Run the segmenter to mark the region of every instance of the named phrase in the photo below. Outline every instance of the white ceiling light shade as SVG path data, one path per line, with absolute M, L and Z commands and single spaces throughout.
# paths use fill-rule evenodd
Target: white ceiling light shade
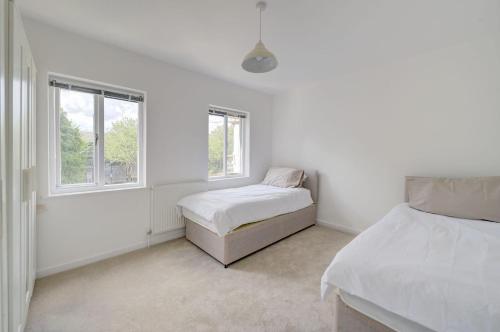
M 263 1 L 259 1 L 256 6 L 259 10 L 259 40 L 255 47 L 244 59 L 242 63 L 242 68 L 249 72 L 254 73 L 263 73 L 268 72 L 276 68 L 278 64 L 278 62 L 274 54 L 269 51 L 262 42 L 262 11 L 266 9 L 266 3 Z

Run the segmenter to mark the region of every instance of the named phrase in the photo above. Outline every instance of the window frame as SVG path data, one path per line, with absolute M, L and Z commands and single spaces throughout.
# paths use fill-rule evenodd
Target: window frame
M 249 158 L 249 134 L 250 116 L 249 112 L 236 109 L 212 105 L 209 105 L 209 110 L 207 118 L 209 122 L 210 116 L 220 116 L 224 118 L 224 136 L 223 159 L 223 175 L 211 176 L 207 170 L 208 181 L 216 181 L 228 179 L 233 179 L 247 177 L 249 176 L 249 166 L 248 162 Z M 240 135 L 241 147 L 240 151 L 241 157 L 241 172 L 236 174 L 227 174 L 227 150 L 228 144 L 227 140 L 228 118 L 230 116 L 237 116 L 240 115 L 241 127 Z M 227 113 L 225 114 L 214 114 L 210 111 L 218 111 L 216 110 Z M 209 139 L 209 133 L 207 133 L 207 139 Z M 207 148 L 209 148 L 209 144 L 207 144 Z M 209 163 L 207 160 L 207 168 Z
M 49 196 L 57 196 L 73 194 L 112 191 L 146 187 L 146 92 L 69 76 L 52 73 L 48 73 L 48 82 L 54 80 L 68 84 L 79 85 L 94 89 L 106 90 L 118 93 L 136 95 L 143 97 L 143 101 L 138 103 L 138 131 L 137 182 L 131 183 L 109 184 L 105 184 L 104 131 L 104 106 L 105 94 L 93 94 L 94 102 L 94 133 L 95 137 L 94 150 L 93 182 L 89 183 L 71 184 L 61 185 L 60 123 L 59 118 L 60 88 L 48 85 L 49 95 Z

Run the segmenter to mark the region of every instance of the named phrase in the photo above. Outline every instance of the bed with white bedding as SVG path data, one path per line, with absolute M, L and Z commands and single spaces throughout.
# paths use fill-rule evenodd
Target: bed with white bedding
M 411 208 L 406 203 L 397 206 L 381 220 L 362 233 L 338 253 L 322 277 L 321 288 L 323 298 L 335 289 L 344 302 L 363 314 L 380 322 L 391 329 L 399 331 L 492 331 L 500 331 L 500 223 L 454 218 L 419 211 Z
M 271 218 L 280 215 L 297 211 L 305 208 L 309 206 L 313 203 L 309 189 L 303 188 L 284 188 L 268 185 L 258 184 L 242 187 L 210 191 L 199 193 L 185 197 L 179 201 L 177 205 L 182 209 L 182 212 L 185 217 L 202 225 L 220 236 L 223 236 L 243 225 Z
M 297 232 L 315 224 L 316 217 L 317 181 L 316 171 L 307 172 L 307 180 L 299 187 L 279 187 L 272 185 L 260 184 L 227 189 L 202 192 L 182 198 L 177 204 L 186 221 L 186 238 L 222 263 L 226 267 L 233 262 Z

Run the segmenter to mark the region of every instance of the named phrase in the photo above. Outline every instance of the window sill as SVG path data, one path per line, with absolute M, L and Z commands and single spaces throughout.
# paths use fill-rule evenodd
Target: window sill
M 93 195 L 97 194 L 115 192 L 119 192 L 135 190 L 143 190 L 148 188 L 144 185 L 136 185 L 138 186 L 116 187 L 101 189 L 96 189 L 84 191 L 74 191 L 50 193 L 45 197 L 46 199 L 57 198 L 77 196 L 84 195 Z
M 232 180 L 237 180 L 248 179 L 251 177 L 246 175 L 242 175 L 240 176 L 226 177 L 210 178 L 209 177 L 208 182 L 218 182 Z

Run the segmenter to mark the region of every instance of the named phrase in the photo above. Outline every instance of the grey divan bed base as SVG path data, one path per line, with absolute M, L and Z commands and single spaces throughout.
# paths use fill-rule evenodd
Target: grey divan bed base
M 316 204 L 297 211 L 268 219 L 258 222 L 246 225 L 222 237 L 204 227 L 197 223 L 186 218 L 186 238 L 214 258 L 220 262 L 226 267 L 230 264 L 285 238 L 315 224 L 316 214 Z
M 396 332 L 396 331 L 381 323 L 369 317 L 357 310 L 344 303 L 340 295 L 335 294 L 334 307 L 334 332 Z

